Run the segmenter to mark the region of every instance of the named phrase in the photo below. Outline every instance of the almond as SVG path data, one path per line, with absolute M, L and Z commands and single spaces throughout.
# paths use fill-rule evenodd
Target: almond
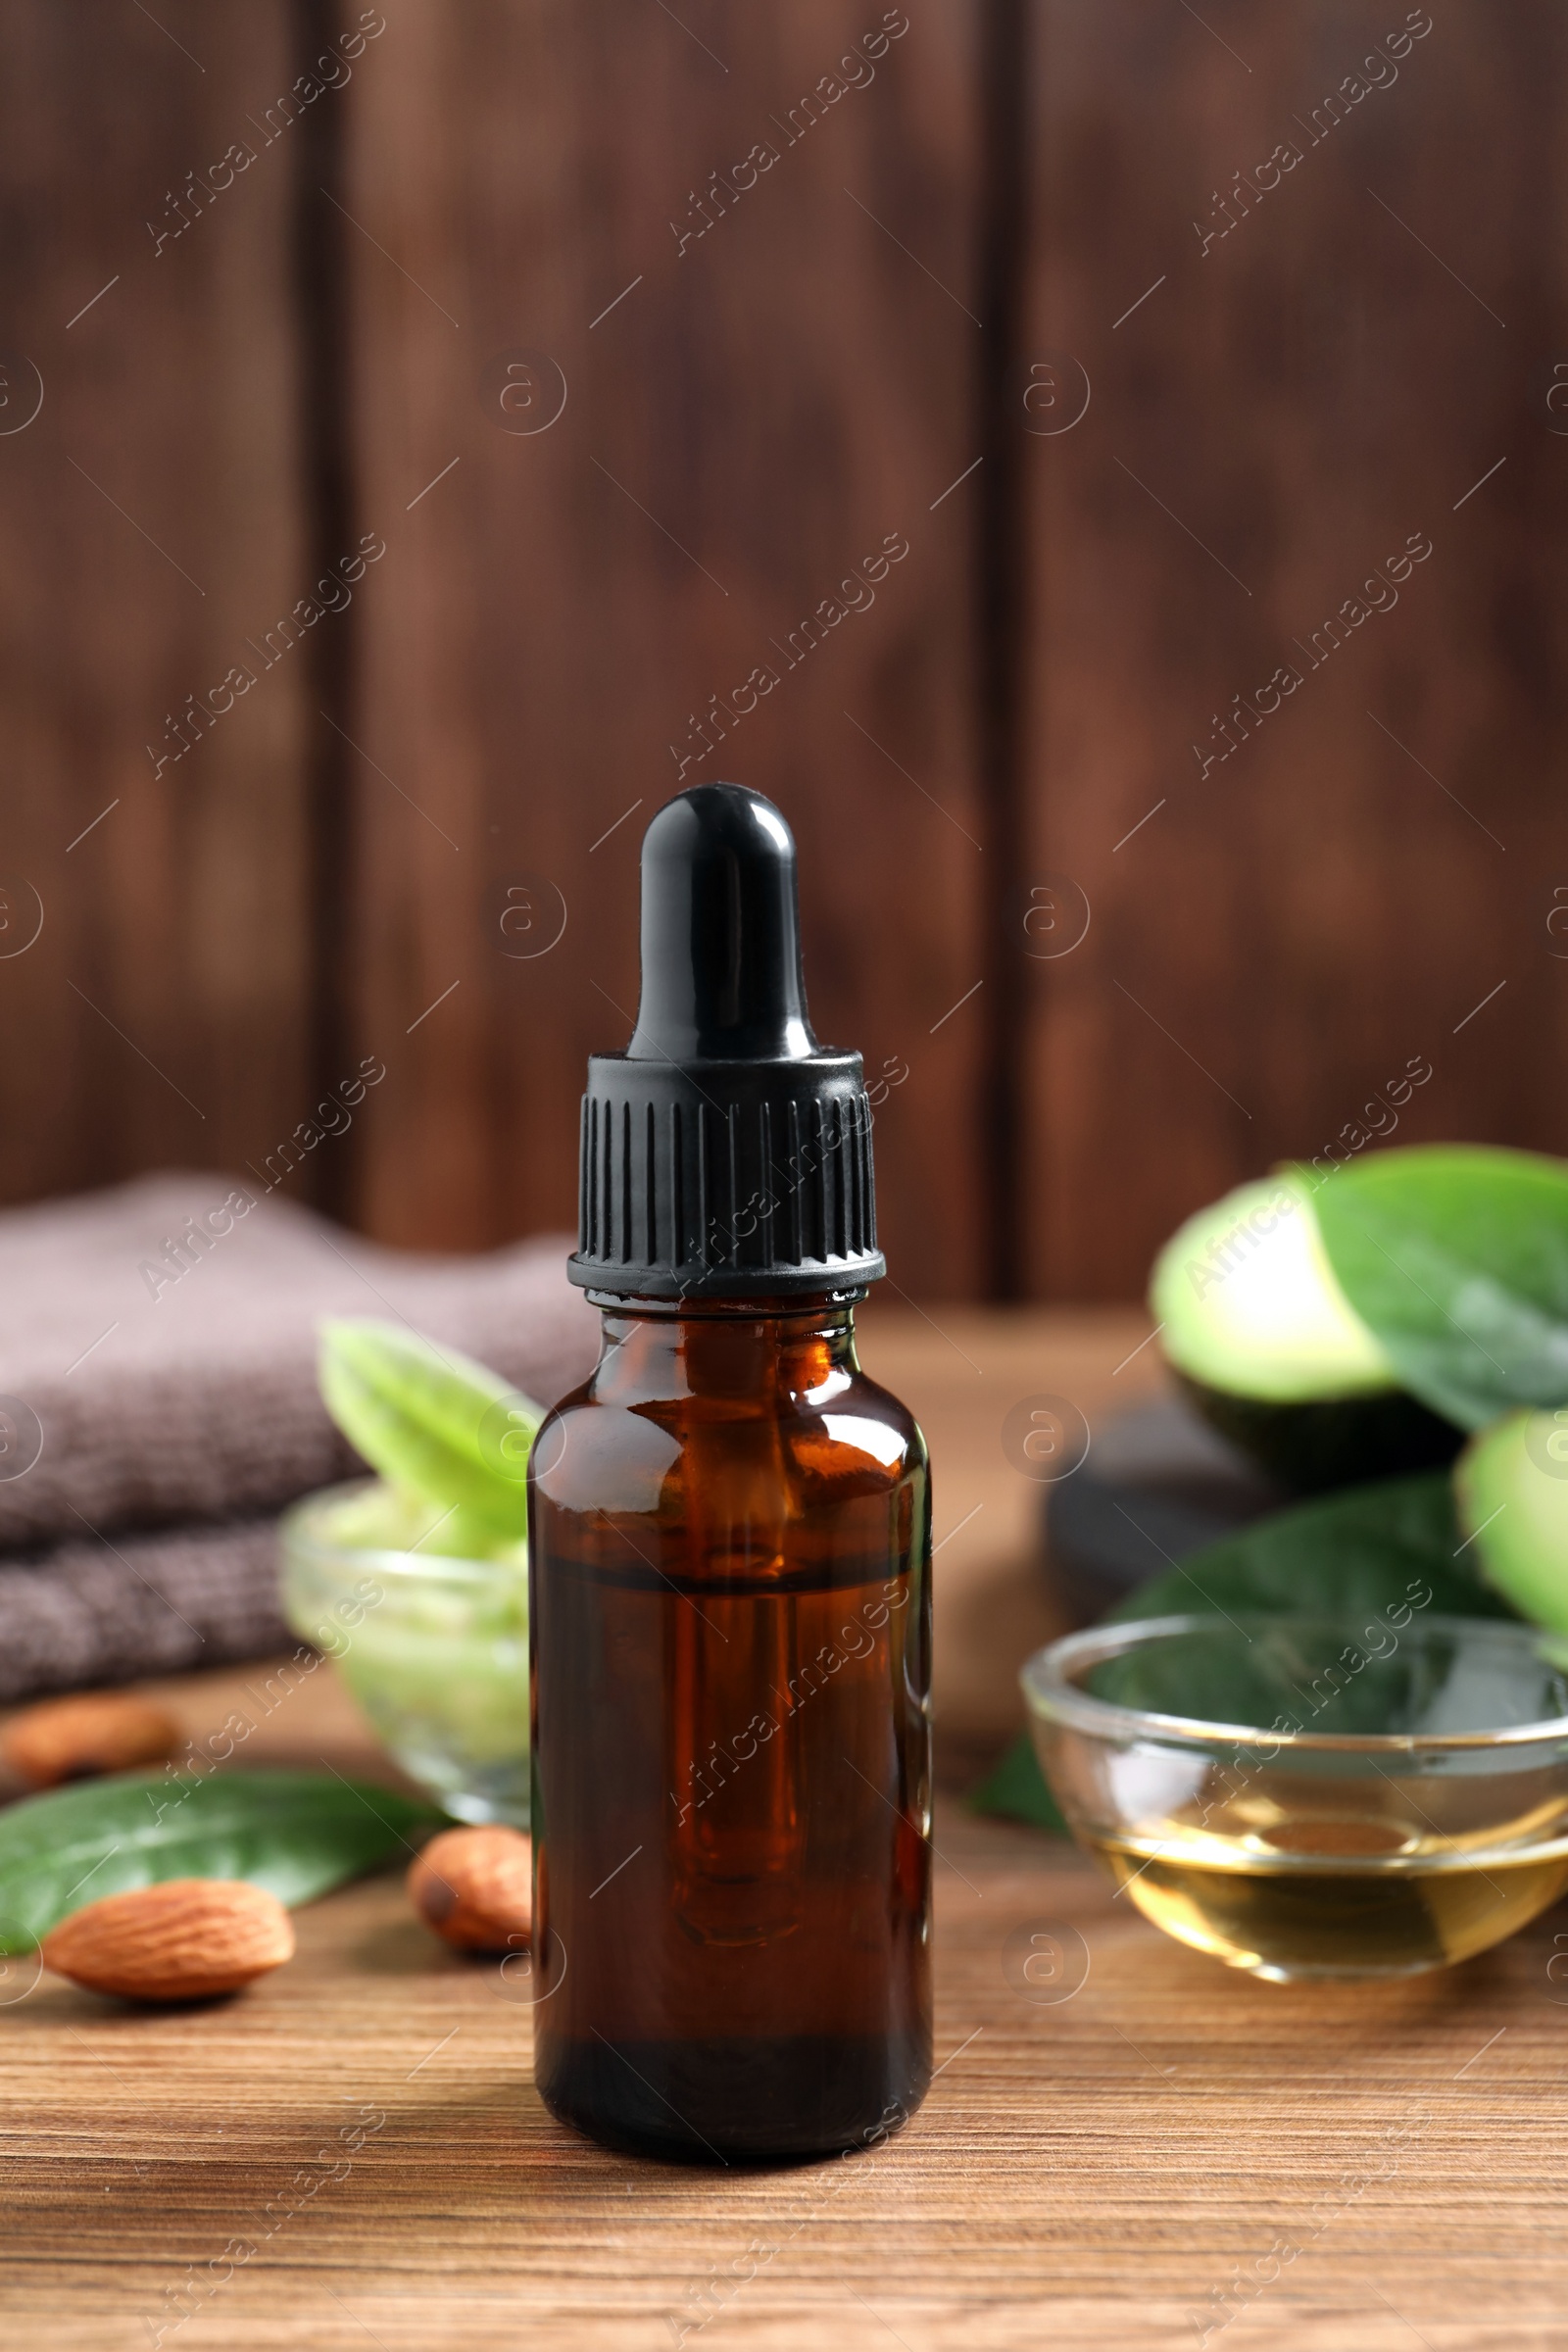
M 145 1700 L 122 1693 L 91 1692 L 40 1702 L 13 1716 L 0 1733 L 0 1750 L 17 1774 L 31 1787 L 41 1788 L 74 1780 L 157 1762 L 174 1755 L 182 1741 L 180 1728 L 167 1712 Z
M 292 1957 L 295 1947 L 294 1926 L 275 1895 L 247 1882 L 194 1879 L 170 1881 L 106 1896 L 67 1918 L 46 1936 L 41 1946 L 44 1967 L 93 1990 L 147 2001 L 190 2000 L 231 1992 Z
M 406 1883 L 411 1899 L 422 1920 L 456 1949 L 504 1953 L 526 1946 L 531 1930 L 532 1896 L 531 1838 L 506 1826 L 490 1825 L 450 1830 L 435 1837 L 411 1866 Z

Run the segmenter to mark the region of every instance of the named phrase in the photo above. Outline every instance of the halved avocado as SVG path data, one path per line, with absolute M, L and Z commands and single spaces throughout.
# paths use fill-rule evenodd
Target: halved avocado
M 1323 1246 L 1305 1178 L 1287 1168 L 1267 1179 L 1244 1185 L 1188 1220 L 1158 1254 L 1149 1296 L 1167 1360 L 1202 1416 L 1290 1490 L 1302 1493 L 1437 1466 L 1453 1459 L 1463 1434 L 1399 1387 L 1390 1358 L 1344 1296 Z
M 1456 1463 L 1454 1480 L 1459 1520 L 1479 1558 L 1486 1580 L 1528 1619 L 1553 1632 L 1568 1633 L 1568 1408 L 1515 1411 L 1491 1424 L 1472 1439 Z

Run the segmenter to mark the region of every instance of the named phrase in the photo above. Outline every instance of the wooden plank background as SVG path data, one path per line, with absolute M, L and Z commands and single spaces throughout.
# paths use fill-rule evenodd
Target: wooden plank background
M 1325 1 L 1288 10 L 1234 4 L 1202 12 L 1062 2 L 1038 17 L 1028 343 L 1074 352 L 1094 383 L 1090 412 L 1068 434 L 1019 437 L 1031 515 L 1029 811 L 1036 867 L 1072 876 L 1094 906 L 1090 934 L 1070 956 L 1031 965 L 1029 1278 L 1043 1294 L 1110 1295 L 1135 1281 L 1174 1216 L 1286 1154 L 1319 1152 L 1414 1055 L 1434 1073 L 1399 1114 L 1398 1141 L 1461 1136 L 1564 1150 L 1568 1113 L 1546 1076 L 1568 1036 L 1568 974 L 1545 924 L 1561 880 L 1565 635 L 1560 553 L 1568 508 L 1568 442 L 1552 430 L 1543 368 L 1567 347 L 1561 209 L 1564 23 L 1550 8 L 1443 8 L 1405 55 L 1362 62 L 1408 14 Z M 1303 645 L 1413 533 L 1433 550 L 1315 668 Z M 1303 681 L 1205 774 L 1194 750 L 1223 751 L 1211 721 L 1289 662 Z M 1300 153 L 1271 190 L 1223 199 L 1287 140 Z M 1365 91 L 1336 122 L 1322 101 L 1353 75 Z
M 929 1033 L 979 976 L 966 505 L 930 506 L 973 458 L 968 415 L 976 130 L 965 11 L 947 5 L 857 52 L 882 13 L 858 0 L 814 0 L 764 20 L 710 8 L 679 24 L 657 8 L 612 19 L 569 7 L 411 0 L 397 12 L 355 122 L 347 205 L 386 251 L 355 241 L 355 459 L 365 512 L 385 516 L 390 552 L 367 608 L 353 870 L 360 1022 L 390 1064 L 358 1204 L 379 1234 L 455 1245 L 566 1217 L 575 1201 L 576 1112 L 587 1053 L 622 1046 L 635 1017 L 637 844 L 649 816 L 680 784 L 730 775 L 775 797 L 795 824 L 806 886 L 807 970 L 817 1032 L 909 1072 L 885 1108 L 883 1220 L 907 1284 L 961 1293 L 976 1276 L 973 1008 Z M 511 956 L 497 924 L 506 889 L 531 874 L 552 949 Z M 779 680 L 705 753 L 688 717 L 739 702 L 760 667 Z M 535 350 L 526 408 L 502 413 L 506 353 Z M 807 652 L 798 626 L 829 598 L 854 609 Z M 798 102 L 829 76 L 844 93 L 813 119 Z M 422 814 L 392 801 L 380 768 L 417 799 Z M 405 1046 L 403 1032 L 457 983 Z
M 170 13 L 170 31 L 115 0 L 86 0 L 69 15 L 40 5 L 8 5 L 0 145 L 0 341 L 8 351 L 6 407 L 0 410 L 0 861 L 10 882 L 1 966 L 0 1183 L 11 1200 L 81 1186 L 161 1164 L 230 1166 L 303 1117 L 310 1085 L 307 1004 L 312 981 L 301 725 L 306 655 L 269 674 L 247 649 L 310 585 L 299 487 L 298 341 L 291 246 L 295 161 L 248 122 L 287 88 L 294 69 L 288 10 L 265 0 L 219 23 L 193 8 Z M 166 727 L 243 661 L 259 681 L 209 726 Z M 209 198 L 180 195 L 240 140 L 257 159 Z
M 165 1164 L 259 1165 L 366 1053 L 388 1078 L 293 1184 L 384 1239 L 457 1249 L 569 1220 L 583 1057 L 623 1041 L 634 1011 L 636 843 L 651 811 L 681 783 L 726 773 L 774 795 L 800 838 L 812 1014 L 881 1079 L 878 1174 L 893 1277 L 910 1297 L 1127 1298 L 1179 1215 L 1285 1152 L 1319 1152 L 1412 1056 L 1433 1065 L 1396 1130 L 1563 1148 L 1568 1121 L 1547 1079 L 1564 1033 L 1557 777 L 1564 733 L 1560 562 L 1568 443 L 1547 395 L 1568 345 L 1561 211 L 1564 29 L 1546 0 L 1424 12 L 1214 0 L 1211 7 L 813 0 L 762 17 L 721 0 L 603 19 L 558 2 L 261 0 L 242 13 L 11 0 L 0 195 L 11 416 L 42 374 L 41 413 L 0 437 L 0 872 L 20 884 L 1 943 L 46 913 L 35 944 L 0 959 L 0 1197 L 19 1200 Z M 1433 551 L 1315 669 L 1304 646 L 1413 533 Z M 363 535 L 386 551 L 268 667 L 269 632 Z M 1302 681 L 1223 761 L 1213 720 L 1286 662 Z M 245 662 L 257 679 L 176 760 L 164 719 Z M 791 635 L 830 598 L 846 610 L 808 654 Z M 334 52 L 287 123 L 282 94 Z

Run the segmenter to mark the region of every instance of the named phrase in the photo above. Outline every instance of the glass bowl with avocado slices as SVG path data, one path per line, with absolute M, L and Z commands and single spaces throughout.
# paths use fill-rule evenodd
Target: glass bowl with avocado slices
M 1106 1626 L 1060 1641 L 1031 1658 L 1021 1675 L 1038 1758 L 1074 1836 L 1101 1858 L 1139 1910 L 1174 1939 L 1267 1980 L 1366 1979 L 1416 1974 L 1485 1951 L 1539 1915 L 1568 1887 L 1568 1639 L 1509 1620 L 1439 1616 L 1407 1598 L 1384 1609 L 1317 1616 L 1171 1616 Z
M 1386 1349 L 1347 1299 L 1325 1248 L 1313 1202 L 1314 1182 L 1298 1169 L 1287 1168 L 1266 1179 L 1245 1184 L 1188 1219 L 1160 1251 L 1152 1272 L 1150 1302 L 1166 1358 L 1181 1387 L 1206 1420 L 1291 1492 L 1306 1493 L 1447 1463 L 1462 1444 L 1462 1432 L 1406 1391 Z
M 322 1324 L 318 1380 L 328 1413 L 377 1476 L 324 1491 L 298 1503 L 281 1522 L 282 1604 L 291 1628 L 331 1655 L 368 1721 L 401 1766 L 460 1820 L 528 1827 L 530 1802 L 526 1504 L 526 1464 L 543 1409 L 483 1365 L 409 1330 L 367 1318 Z
M 283 1609 L 292 1631 L 326 1651 L 372 1729 L 401 1767 L 459 1821 L 529 1827 L 529 1720 L 526 1553 L 521 1543 L 482 1561 L 419 1546 L 440 1541 L 439 1511 L 371 1478 L 311 1494 L 285 1515 L 281 1529 Z

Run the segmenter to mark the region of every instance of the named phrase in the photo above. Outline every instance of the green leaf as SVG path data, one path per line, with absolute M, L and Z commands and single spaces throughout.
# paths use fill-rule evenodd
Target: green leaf
M 544 1416 L 542 1408 L 473 1360 L 385 1323 L 359 1319 L 326 1321 L 321 1328 L 319 1374 L 322 1396 L 335 1422 L 370 1465 L 395 1485 L 410 1489 L 453 1513 L 446 1542 L 486 1548 L 498 1539 L 514 1541 L 526 1532 L 526 1469 L 529 1446 Z
M 0 1812 L 0 1953 L 27 1952 L 58 1921 L 104 1895 L 177 1878 L 243 1879 L 269 1889 L 289 1907 L 304 1903 L 387 1861 L 411 1854 L 417 1832 L 442 1818 L 427 1806 L 380 1788 L 300 1771 L 213 1772 L 208 1777 L 126 1774 L 23 1799 Z
M 1061 1836 L 1070 1834 L 1043 1776 L 1029 1732 L 1020 1735 L 989 1776 L 971 1794 L 968 1802 L 980 1813 L 1019 1820 Z
M 1506 1603 L 1483 1582 L 1472 1550 L 1462 1546 L 1448 1472 L 1435 1471 L 1349 1488 L 1270 1515 L 1241 1533 L 1192 1554 L 1185 1562 L 1139 1588 L 1110 1614 L 1109 1623 L 1190 1613 L 1352 1616 L 1383 1611 L 1411 1597 L 1411 1587 L 1430 1592 L 1422 1606 L 1440 1613 L 1472 1616 L 1511 1616 Z
M 1420 1147 L 1378 1153 L 1335 1172 L 1312 1196 L 1320 1231 L 1342 1290 L 1384 1348 L 1403 1384 L 1431 1407 L 1472 1431 L 1515 1405 L 1568 1403 L 1568 1163 L 1521 1152 L 1473 1147 Z
M 1176 1616 L 1319 1616 L 1343 1624 L 1349 1639 L 1378 1620 L 1394 1629 L 1431 1614 L 1496 1618 L 1516 1613 L 1483 1580 L 1474 1549 L 1460 1539 L 1449 1473 L 1440 1471 L 1360 1485 L 1273 1514 L 1136 1589 L 1106 1619 L 1107 1624 Z M 1107 1661 L 1093 1671 L 1090 1689 L 1119 1704 L 1238 1724 L 1273 1722 L 1280 1708 L 1279 1658 L 1268 1651 L 1255 1657 L 1229 1640 L 1221 1644 L 1179 1644 Z M 1024 1736 L 970 1799 L 975 1808 L 1060 1830 L 1064 1825 Z M 1334 1729 L 1370 1729 L 1388 1709 L 1387 1689 L 1368 1676 L 1364 1689 L 1366 1724 L 1354 1712 L 1361 1689 L 1342 1701 Z M 1321 1660 L 1302 1667 L 1308 1679 Z
M 1328 1619 L 1336 1631 L 1326 1649 L 1317 1636 L 1283 1659 L 1277 1643 L 1236 1640 L 1169 1644 L 1107 1661 L 1093 1672 L 1091 1690 L 1117 1704 L 1238 1724 L 1271 1724 L 1290 1701 L 1293 1674 L 1303 1689 L 1334 1658 L 1343 1642 L 1396 1643 L 1389 1669 L 1367 1674 L 1338 1695 L 1333 1730 L 1348 1733 L 1378 1729 L 1387 1719 L 1391 1682 L 1411 1670 L 1396 1633 L 1430 1615 L 1496 1618 L 1515 1614 L 1483 1580 L 1474 1549 L 1461 1543 L 1449 1473 L 1438 1471 L 1350 1488 L 1272 1515 L 1237 1536 L 1206 1547 L 1131 1595 L 1111 1614 L 1114 1622 L 1187 1613 L 1227 1618 L 1285 1616 Z
M 1347 1489 L 1271 1515 L 1139 1587 L 1105 1620 L 1125 1622 L 1178 1615 L 1301 1615 L 1369 1623 L 1394 1609 L 1400 1623 L 1427 1612 L 1492 1618 L 1515 1613 L 1481 1578 L 1473 1549 L 1462 1544 L 1448 1473 L 1432 1472 Z M 1235 1722 L 1273 1721 L 1280 1695 L 1263 1663 L 1255 1671 L 1228 1645 L 1206 1665 L 1188 1648 L 1111 1661 L 1095 1671 L 1094 1690 L 1120 1703 Z M 1025 1733 L 971 1797 L 974 1808 L 1061 1832 L 1065 1828 Z

